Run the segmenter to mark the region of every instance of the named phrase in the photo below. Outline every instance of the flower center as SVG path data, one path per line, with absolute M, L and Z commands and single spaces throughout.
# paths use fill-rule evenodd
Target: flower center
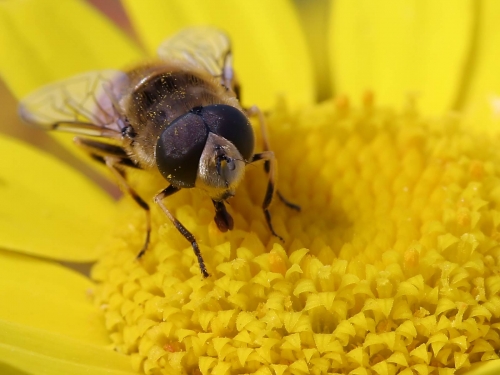
M 198 240 L 210 277 L 202 279 L 193 250 L 159 209 L 153 208 L 153 230 L 150 248 L 141 260 L 134 259 L 144 239 L 144 213 L 127 198 L 123 202 L 122 224 L 106 243 L 106 254 L 93 269 L 93 276 L 98 282 L 97 301 L 105 311 L 106 323 L 116 350 L 131 355 L 136 368 L 148 373 L 230 374 L 258 372 L 275 374 L 356 373 L 368 368 L 379 374 L 393 374 L 408 369 L 409 373 L 429 373 L 438 368 L 463 369 L 475 362 L 498 358 L 500 344 L 500 154 L 496 141 L 467 132 L 456 117 L 427 121 L 412 111 L 401 113 L 367 107 L 357 110 L 332 102 L 293 114 L 280 107 L 269 117 L 270 141 L 279 163 L 278 189 L 288 199 L 302 206 L 302 213 L 293 212 L 276 198 L 270 210 L 275 231 L 285 239 L 284 244 L 270 234 L 261 207 L 268 179 L 261 165 L 249 165 L 244 181 L 227 207 L 234 219 L 234 230 L 222 234 L 213 221 L 213 202 L 201 191 L 187 189 L 165 200 L 165 204 Z M 149 195 L 164 187 L 164 182 L 142 174 L 131 181 Z

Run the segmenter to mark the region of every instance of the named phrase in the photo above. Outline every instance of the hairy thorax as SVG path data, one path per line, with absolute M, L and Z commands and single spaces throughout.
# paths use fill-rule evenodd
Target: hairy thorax
M 193 108 L 215 104 L 225 104 L 241 109 L 237 99 L 232 91 L 225 88 L 220 81 L 199 68 L 195 68 L 176 62 L 155 62 L 129 71 L 129 77 L 132 83 L 130 92 L 126 94 L 120 102 L 124 114 L 131 128 L 132 134 L 131 141 L 131 153 L 130 157 L 142 167 L 148 169 L 155 167 L 154 150 L 158 139 L 163 130 L 179 117 L 187 113 Z M 134 147 L 135 143 L 142 147 Z

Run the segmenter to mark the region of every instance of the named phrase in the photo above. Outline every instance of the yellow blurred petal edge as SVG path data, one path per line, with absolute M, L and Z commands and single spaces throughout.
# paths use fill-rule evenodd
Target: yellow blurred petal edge
M 160 42 L 182 28 L 194 25 L 213 25 L 226 31 L 231 38 L 233 45 L 233 59 L 236 73 L 242 86 L 242 100 L 245 106 L 257 105 L 263 108 L 271 108 L 275 103 L 278 95 L 285 95 L 291 105 L 306 105 L 313 102 L 315 93 L 312 65 L 305 37 L 302 31 L 299 18 L 291 1 L 285 0 L 267 1 L 263 0 L 253 1 L 229 2 L 222 0 L 210 1 L 196 0 L 187 2 L 179 0 L 168 1 L 156 0 L 148 2 L 148 6 L 133 0 L 122 0 L 125 7 L 137 31 L 148 51 L 153 55 Z
M 500 41 L 500 2 L 493 0 L 486 0 L 476 3 L 477 21 L 478 22 L 474 47 L 471 52 L 470 79 L 464 93 L 462 107 L 457 109 L 464 110 L 470 123 L 470 126 L 477 130 L 496 134 L 500 133 L 500 54 L 498 48 Z
M 124 375 L 137 374 L 132 371 L 129 358 L 104 347 L 92 345 L 57 334 L 5 321 L 0 319 L 0 362 L 17 369 L 27 374 L 59 375 L 63 374 L 80 375 Z
M 17 98 L 21 98 L 39 86 L 55 80 L 74 75 L 79 72 L 110 68 L 121 68 L 140 58 L 142 53 L 120 30 L 91 6 L 80 0 L 46 0 L 42 1 L 32 0 L 0 2 L 0 55 L 9 57 L 0 60 L 0 75 Z
M 59 334 L 90 343 L 103 346 L 110 343 L 108 334 L 105 328 L 102 311 L 91 302 L 91 294 L 94 289 L 94 284 L 88 279 L 82 275 L 59 264 L 20 254 L 0 250 L 0 300 L 3 301 L 0 311 L 0 319 L 11 322 Z
M 113 200 L 101 189 L 78 172 L 51 156 L 12 138 L 0 136 L 0 151 L 2 155 L 0 165 L 0 247 L 39 256 L 68 261 L 81 262 L 88 262 L 96 259 L 100 251 L 97 246 L 109 230 L 115 214 L 115 206 Z
M 99 12 L 84 1 L 78 0 L 24 0 L 22 1 L 0 1 L 0 55 L 9 57 L 0 59 L 0 77 L 6 84 L 17 99 L 21 99 L 32 91 L 48 83 L 72 76 L 85 71 L 105 69 L 122 69 L 141 59 L 144 55 L 130 39 Z M 56 139 L 81 159 L 88 163 L 88 158 L 82 157 L 82 153 L 75 152 L 75 148 L 66 136 L 56 136 Z M 96 167 L 96 163 L 92 163 L 92 167 Z
M 320 102 L 331 97 L 331 85 L 328 56 L 325 48 L 328 44 L 328 34 L 324 31 L 328 30 L 329 12 L 331 5 L 330 0 L 298 1 L 294 1 L 297 8 L 297 12 L 302 22 L 302 27 L 305 34 L 312 61 L 315 83 L 317 90 L 317 98 Z
M 353 101 L 359 101 L 367 91 L 373 92 L 378 104 L 400 108 L 407 102 L 410 95 L 417 98 L 418 108 L 428 115 L 441 114 L 451 109 L 462 86 L 464 70 L 472 42 L 474 21 L 472 0 L 437 0 L 433 1 L 387 0 L 372 2 L 361 0 L 340 0 L 331 2 L 329 40 L 328 48 L 334 91 L 337 95 L 348 95 Z

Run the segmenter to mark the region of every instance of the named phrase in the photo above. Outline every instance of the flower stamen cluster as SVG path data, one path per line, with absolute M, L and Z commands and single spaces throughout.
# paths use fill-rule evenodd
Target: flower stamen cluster
M 269 117 L 270 138 L 279 162 L 279 189 L 286 197 L 302 206 L 302 213 L 295 213 L 276 200 L 271 209 L 275 231 L 285 238 L 284 244 L 269 234 L 261 207 L 267 181 L 263 169 L 251 166 L 229 209 L 235 221 L 233 232 L 220 233 L 213 221 L 213 206 L 201 191 L 183 191 L 165 203 L 197 238 L 211 277 L 203 280 L 190 246 L 159 210 L 153 210 L 154 226 L 151 247 L 141 261 L 134 259 L 144 234 L 143 213 L 127 200 L 123 204 L 123 225 L 108 242 L 107 255 L 94 267 L 93 276 L 98 282 L 97 301 L 105 311 L 107 327 L 117 350 L 132 356 L 136 368 L 148 374 L 339 374 L 451 374 L 474 363 L 499 358 L 500 338 L 500 155 L 497 144 L 489 138 L 469 132 L 456 116 L 427 121 L 412 110 L 401 113 L 373 108 L 370 100 L 361 110 L 352 110 L 346 100 L 340 105 L 331 102 L 292 114 L 280 106 Z

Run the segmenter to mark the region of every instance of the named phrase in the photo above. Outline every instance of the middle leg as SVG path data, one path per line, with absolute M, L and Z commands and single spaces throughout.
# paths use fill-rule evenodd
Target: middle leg
M 253 157 L 251 163 L 256 162 L 260 160 L 264 160 L 268 165 L 268 183 L 262 207 L 266 220 L 269 229 L 273 235 L 277 237 L 282 241 L 284 241 L 283 238 L 276 233 L 272 225 L 270 212 L 269 211 L 269 207 L 272 201 L 274 195 L 275 187 L 275 166 L 276 162 L 274 154 L 272 151 L 264 151 L 264 152 L 256 154 Z
M 124 167 L 130 167 L 140 169 L 140 167 L 130 159 L 122 147 L 108 143 L 80 137 L 76 137 L 74 141 L 76 145 L 84 150 L 95 160 L 106 165 L 113 174 L 117 183 L 123 192 L 129 194 L 138 205 L 144 210 L 146 217 L 146 235 L 144 243 L 140 251 L 137 256 L 137 259 L 141 258 L 145 253 L 149 245 L 151 232 L 151 222 L 149 204 L 143 199 L 139 195 L 129 184 L 126 178 Z
M 248 116 L 257 116 L 259 121 L 261 133 L 264 149 L 264 151 L 270 151 L 270 146 L 267 128 L 266 122 L 264 116 L 263 112 L 255 105 L 246 110 Z M 300 206 L 291 202 L 284 197 L 281 192 L 277 188 L 276 193 L 279 199 L 288 207 L 292 209 L 300 212 L 301 208 Z M 264 166 L 265 172 L 269 174 L 270 170 L 271 160 L 265 160 Z

